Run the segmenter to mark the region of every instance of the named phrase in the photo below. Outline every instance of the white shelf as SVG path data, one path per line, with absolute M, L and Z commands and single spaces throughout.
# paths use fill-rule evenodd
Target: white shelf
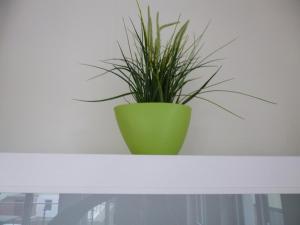
M 153 156 L 119 155 L 39 154 L 0 153 L 0 192 L 24 192 L 47 193 L 80 193 L 121 194 L 219 194 L 230 193 L 234 194 L 241 193 L 300 193 L 300 157 L 284 156 L 271 157 L 251 156 Z

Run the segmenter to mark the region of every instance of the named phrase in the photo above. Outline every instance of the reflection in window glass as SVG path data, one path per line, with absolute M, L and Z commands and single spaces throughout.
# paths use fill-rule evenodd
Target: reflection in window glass
M 26 224 L 43 225 L 48 223 L 53 217 L 57 216 L 58 210 L 58 204 L 59 194 L 22 194 L 0 193 L 0 224 L 15 224 L 13 225 L 22 224 Z
M 268 204 L 270 208 L 281 209 L 282 209 L 282 204 L 280 195 L 268 194 L 270 195 L 267 195 L 268 200 Z
M 106 207 L 107 203 L 105 202 L 103 203 L 98 205 L 94 207 L 88 211 L 88 220 L 89 224 L 93 225 L 94 224 L 102 224 L 104 223 L 106 218 L 105 217 Z
M 288 195 L 209 195 L 127 195 L 75 194 L 44 194 L 0 193 L 0 225 L 300 225 L 300 220 L 299 216 L 300 208 L 300 195 L 293 195 L 293 199 Z

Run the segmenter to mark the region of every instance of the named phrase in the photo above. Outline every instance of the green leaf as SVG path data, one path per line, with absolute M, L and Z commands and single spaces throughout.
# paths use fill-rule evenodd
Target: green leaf
M 228 82 L 236 78 L 228 78 L 230 79 L 223 80 L 219 82 L 206 86 L 204 89 L 210 88 L 211 87 L 216 86 L 223 83 Z
M 237 39 L 235 38 L 219 47 L 213 51 L 203 58 L 200 62 L 200 64 L 205 61 L 205 60 L 209 58 L 213 55 L 220 51 L 222 49 L 226 47 L 232 43 Z
M 243 117 L 239 115 L 224 107 L 219 104 L 216 103 L 208 99 L 201 97 L 195 97 L 197 98 L 208 102 L 214 105 L 227 112 L 235 116 L 236 117 L 238 117 L 240 119 L 244 119 Z
M 225 92 L 237 94 L 243 95 L 249 97 L 254 98 L 261 101 L 272 104 L 276 104 L 278 103 L 269 100 L 263 99 L 263 98 L 248 94 L 249 93 L 246 93 L 238 91 L 229 90 L 225 90 L 221 89 L 223 90 L 209 90 L 200 92 L 199 94 L 207 93 L 212 92 Z
M 76 101 L 87 102 L 102 102 L 112 100 L 126 96 L 134 94 L 131 92 L 127 92 L 129 93 L 126 93 L 112 97 L 104 99 L 96 100 L 88 100 L 76 99 L 72 99 Z
M 168 23 L 161 26 L 159 28 L 160 31 L 166 28 L 176 25 L 180 23 L 179 21 L 175 21 L 177 22 Z
M 182 104 L 186 104 L 188 102 L 200 93 L 202 89 L 204 89 L 207 85 L 212 79 L 220 70 L 222 67 L 220 66 L 216 72 L 204 83 L 201 87 L 189 96 L 188 97 L 188 98 L 183 101 Z

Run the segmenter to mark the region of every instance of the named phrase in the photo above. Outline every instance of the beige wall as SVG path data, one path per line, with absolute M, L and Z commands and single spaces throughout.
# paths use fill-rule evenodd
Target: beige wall
M 126 89 L 124 85 L 113 78 L 108 77 L 90 82 L 84 81 L 99 72 L 79 65 L 80 62 L 97 63 L 97 59 L 105 59 L 118 55 L 116 43 L 117 39 L 124 43 L 124 34 L 122 26 L 122 17 L 130 16 L 136 19 L 135 0 L 63 0 L 27 0 L 23 1 L 11 0 L 0 0 L 0 152 L 10 152 L 127 153 L 127 149 L 119 133 L 113 114 L 112 107 L 122 101 L 94 104 L 74 102 L 72 98 L 96 99 L 117 94 Z M 191 19 L 190 31 L 199 34 L 207 22 L 212 18 L 212 25 L 206 37 L 207 51 L 212 49 L 237 36 L 239 39 L 217 56 L 225 56 L 224 68 L 217 79 L 238 78 L 223 87 L 245 91 L 277 101 L 277 106 L 264 104 L 244 97 L 227 94 L 210 95 L 210 97 L 246 117 L 246 120 L 239 120 L 207 103 L 195 100 L 190 104 L 193 108 L 192 124 L 181 154 L 300 154 L 300 96 L 298 88 L 300 81 L 300 0 L 294 0 L 177 0 L 151 0 L 152 8 L 160 10 L 162 21 L 168 21 L 182 14 L 184 18 Z

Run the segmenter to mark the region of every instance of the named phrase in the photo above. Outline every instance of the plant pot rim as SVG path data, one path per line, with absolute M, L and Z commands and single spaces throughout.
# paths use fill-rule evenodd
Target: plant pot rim
M 130 103 L 117 105 L 113 108 L 115 109 L 121 107 L 126 107 L 140 105 L 166 105 L 170 106 L 179 107 L 187 108 L 191 110 L 191 107 L 188 105 L 179 104 L 175 103 L 159 102 L 146 102 L 142 103 Z

